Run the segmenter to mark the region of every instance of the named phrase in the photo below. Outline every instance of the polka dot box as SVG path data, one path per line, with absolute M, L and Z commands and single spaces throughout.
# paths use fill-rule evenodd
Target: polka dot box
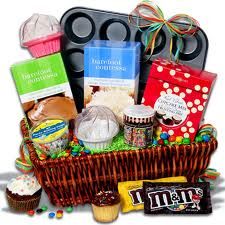
M 156 110 L 156 117 L 159 125 L 157 129 L 163 132 L 168 132 L 170 135 L 181 136 L 194 140 L 197 131 L 204 116 L 211 92 L 213 88 L 217 75 L 209 72 L 203 71 L 162 59 L 158 59 L 153 62 L 142 101 L 145 105 L 149 105 Z

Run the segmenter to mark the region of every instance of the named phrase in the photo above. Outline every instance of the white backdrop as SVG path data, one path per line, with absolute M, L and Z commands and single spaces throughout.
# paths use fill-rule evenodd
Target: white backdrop
M 0 39 L 0 94 L 1 98 L 0 113 L 1 126 L 0 129 L 1 151 L 0 162 L 0 224 L 30 224 L 34 225 L 42 223 L 49 224 L 55 223 L 68 224 L 95 224 L 92 215 L 91 210 L 89 206 L 81 207 L 76 208 L 73 214 L 65 214 L 63 219 L 59 221 L 56 220 L 50 221 L 45 214 L 31 218 L 26 215 L 22 215 L 12 214 L 9 210 L 6 203 L 4 193 L 6 183 L 8 179 L 15 176 L 18 172 L 14 166 L 14 160 L 18 157 L 21 138 L 19 127 L 19 122 L 23 115 L 19 101 L 9 69 L 10 65 L 18 61 L 29 59 L 30 55 L 27 51 L 20 48 L 19 42 L 18 31 L 21 23 L 31 16 L 34 12 L 54 15 L 59 19 L 65 11 L 72 7 L 81 6 L 128 13 L 135 7 L 138 2 L 137 0 L 113 0 L 109 1 L 99 0 L 66 0 L 62 1 L 40 0 L 22 0 L 18 1 L 12 0 L 9 0 L 0 2 L 0 22 L 1 26 Z M 212 72 L 218 73 L 218 79 L 205 117 L 206 122 L 214 124 L 217 128 L 219 133 L 219 147 L 211 161 L 211 167 L 214 167 L 223 173 L 225 159 L 224 154 L 225 143 L 223 135 L 225 123 L 224 118 L 225 74 L 224 51 L 224 25 L 221 18 L 224 14 L 223 7 L 223 1 L 195 0 L 156 0 L 156 3 L 161 7 L 167 18 L 177 13 L 187 13 L 198 19 L 202 27 L 208 35 L 209 43 L 209 51 L 206 69 Z M 209 216 L 144 216 L 142 212 L 136 212 L 123 215 L 121 214 L 115 224 L 168 224 L 180 223 L 192 225 L 198 223 L 211 224 L 218 224 L 224 216 L 225 203 L 224 190 L 225 187 L 223 177 L 219 180 L 217 190 L 212 193 L 214 213 Z M 42 201 L 47 202 L 46 196 L 43 196 Z

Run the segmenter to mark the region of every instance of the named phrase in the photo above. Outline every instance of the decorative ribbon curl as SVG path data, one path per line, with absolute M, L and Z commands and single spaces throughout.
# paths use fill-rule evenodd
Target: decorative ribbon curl
M 194 35 L 199 29 L 199 24 L 197 20 L 190 16 L 186 14 L 177 14 L 167 20 L 164 17 L 162 10 L 156 5 L 152 2 L 148 0 L 144 0 L 144 1 L 137 5 L 135 9 L 131 13 L 128 18 L 130 23 L 137 27 L 141 32 L 145 32 L 144 35 L 145 48 L 144 53 L 146 54 L 150 51 L 150 58 L 152 55 L 155 47 L 156 39 L 160 31 L 164 25 L 168 28 L 167 29 L 171 35 L 170 44 L 170 56 L 172 60 L 173 41 L 174 36 L 178 39 L 178 43 L 177 50 L 174 56 L 176 62 L 179 60 L 179 54 L 181 50 L 182 50 L 184 46 L 182 37 Z

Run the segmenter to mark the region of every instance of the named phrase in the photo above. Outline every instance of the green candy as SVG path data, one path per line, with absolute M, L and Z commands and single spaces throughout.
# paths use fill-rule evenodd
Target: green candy
M 195 139 L 196 142 L 202 142 L 203 140 L 202 141 L 202 136 L 197 136 Z
M 73 212 L 73 207 L 71 206 L 66 208 L 66 212 L 69 213 Z
M 52 159 L 56 159 L 57 157 L 57 153 L 56 155 L 55 153 L 51 155 L 51 157 Z
M 164 140 L 164 144 L 167 145 L 169 145 L 169 141 L 168 140 Z
M 190 138 L 183 138 L 183 144 L 186 144 L 187 145 L 191 143 Z
M 40 208 L 44 211 L 47 211 L 48 209 L 49 208 L 45 205 L 44 205 Z
M 72 152 L 79 152 L 81 148 L 79 145 L 75 145 L 74 147 L 73 145 Z

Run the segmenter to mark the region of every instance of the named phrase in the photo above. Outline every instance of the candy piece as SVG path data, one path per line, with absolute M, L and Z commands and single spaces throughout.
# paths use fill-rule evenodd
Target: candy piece
M 75 152 L 70 153 L 73 155 L 71 156 L 78 156 L 79 153 Z
M 168 140 L 164 140 L 164 144 L 167 145 L 169 145 L 169 141 Z
M 36 211 L 37 214 L 40 214 L 44 211 L 40 208 L 38 208 Z
M 159 131 L 158 129 L 155 133 L 157 137 L 160 137 L 161 133 L 160 129 Z
M 63 216 L 63 214 L 61 213 L 57 213 L 56 216 L 57 219 L 61 219 Z
M 57 210 L 57 212 L 55 213 L 63 214 L 63 210 Z
M 145 214 L 189 214 L 208 214 L 212 213 L 212 208 L 210 196 L 210 185 L 208 182 L 198 183 L 163 183 L 143 182 L 144 211 Z
M 51 157 L 52 159 L 56 159 L 57 157 L 57 153 L 56 155 L 55 153 L 51 155 Z
M 204 135 L 203 134 L 202 139 L 204 142 L 209 142 L 210 140 L 210 136 L 208 135 Z
M 86 156 L 86 154 L 83 150 L 82 152 L 80 152 L 81 157 L 82 156 Z
M 83 141 L 81 140 L 79 140 L 79 144 L 80 146 L 84 146 Z
M 176 139 L 177 144 L 178 143 L 182 143 L 183 139 L 183 137 L 181 136 L 177 136 Z
M 87 154 L 90 154 L 92 152 L 88 149 L 86 149 L 83 151 Z
M 159 145 L 164 145 L 164 140 L 163 139 L 159 139 L 158 142 Z
M 203 141 L 202 136 L 197 136 L 195 139 L 196 142 L 202 142 Z
M 191 143 L 190 138 L 183 138 L 183 144 L 187 145 Z
M 27 213 L 29 216 L 33 216 L 35 213 L 35 211 L 34 210 L 31 210 L 27 211 Z
M 65 152 L 64 157 L 66 157 L 70 156 L 70 153 L 66 153 Z
M 135 210 L 141 210 L 144 208 L 143 189 L 142 191 L 143 184 L 143 180 L 138 180 L 140 181 L 133 181 L 119 182 L 118 185 L 118 190 L 120 195 L 121 201 L 121 208 L 123 213 Z M 187 179 L 184 177 L 168 177 L 170 178 L 165 178 L 154 180 L 147 180 L 150 182 L 187 182 Z
M 49 218 L 54 218 L 55 217 L 55 213 L 53 212 L 51 212 L 48 214 Z
M 69 213 L 73 212 L 73 207 L 71 206 L 66 208 L 66 212 Z
M 44 211 L 47 211 L 48 209 L 49 208 L 45 205 L 44 205 L 40 208 Z
M 168 140 L 170 141 L 168 142 L 175 142 L 176 141 L 176 137 L 172 135 L 173 136 L 170 136 Z
M 75 145 L 74 147 L 73 145 L 72 152 L 79 152 L 81 148 L 79 145 Z
M 169 137 L 170 136 L 166 133 L 164 132 L 160 134 L 160 138 L 164 140 L 167 140 Z
M 154 139 L 152 144 L 154 145 L 158 145 L 158 141 L 155 139 Z

